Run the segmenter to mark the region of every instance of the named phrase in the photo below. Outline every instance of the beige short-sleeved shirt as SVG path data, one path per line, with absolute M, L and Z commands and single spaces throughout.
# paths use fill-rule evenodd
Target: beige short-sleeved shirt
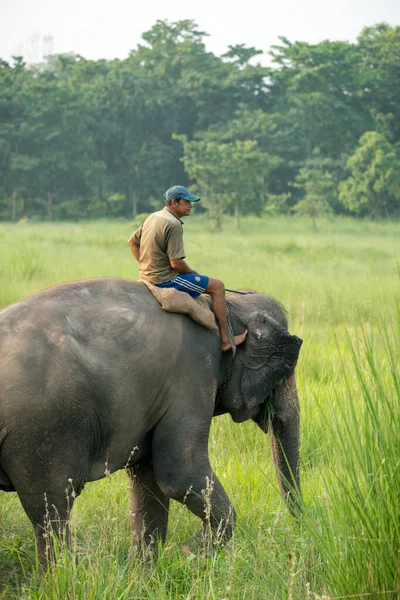
M 170 261 L 185 258 L 185 254 L 183 242 L 183 223 L 177 216 L 167 209 L 163 209 L 150 215 L 144 222 L 130 237 L 128 242 L 133 242 L 136 246 L 140 247 L 140 258 L 139 265 L 140 279 L 155 284 L 164 283 L 174 278 L 179 274 L 171 266 Z

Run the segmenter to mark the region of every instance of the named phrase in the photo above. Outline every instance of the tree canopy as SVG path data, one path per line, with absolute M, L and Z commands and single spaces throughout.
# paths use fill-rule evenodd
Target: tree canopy
M 260 50 L 237 43 L 220 57 L 206 50 L 206 35 L 191 19 L 177 22 L 158 21 L 142 36 L 143 40 L 124 60 L 89 60 L 74 54 L 48 56 L 42 64 L 26 65 L 22 57 L 15 57 L 12 64 L 0 59 L 0 219 L 75 219 L 108 216 L 129 218 L 161 206 L 163 192 L 173 184 L 191 185 L 201 193 L 203 210 L 207 210 L 218 228 L 222 225 L 223 215 L 251 213 L 272 212 L 303 212 L 315 219 L 321 213 L 346 213 L 362 216 L 400 215 L 399 169 L 400 135 L 400 27 L 379 24 L 364 28 L 355 43 L 328 40 L 315 45 L 284 38 L 270 50 L 271 66 L 267 68 L 257 62 Z

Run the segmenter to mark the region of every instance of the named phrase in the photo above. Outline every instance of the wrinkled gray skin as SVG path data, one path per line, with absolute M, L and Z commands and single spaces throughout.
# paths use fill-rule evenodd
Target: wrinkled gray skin
M 80 493 L 86 483 L 104 477 L 106 473 L 125 468 L 130 478 L 132 542 L 141 549 L 157 538 L 165 539 L 170 498 L 182 502 L 203 521 L 203 531 L 210 527 L 215 538 L 226 541 L 231 535 L 236 517 L 227 494 L 210 466 L 207 448 L 211 418 L 229 412 L 237 423 L 251 418 L 266 432 L 270 422 L 274 457 L 278 470 L 279 484 L 293 512 L 297 504 L 289 490 L 299 487 L 299 405 L 293 372 L 302 340 L 288 334 L 285 316 L 275 301 L 263 295 L 228 295 L 235 333 L 249 329 L 248 339 L 237 350 L 232 374 L 223 392 L 217 395 L 232 360 L 232 352 L 221 353 L 218 332 L 208 330 L 183 315 L 165 313 L 143 284 L 119 279 L 97 279 L 66 283 L 38 293 L 3 310 L 0 314 L 0 491 L 16 491 L 35 531 L 41 565 L 45 567 L 45 532 L 51 525 L 56 531 L 65 526 L 74 497 Z M 205 523 L 204 492 L 207 477 L 212 481 L 210 522 Z

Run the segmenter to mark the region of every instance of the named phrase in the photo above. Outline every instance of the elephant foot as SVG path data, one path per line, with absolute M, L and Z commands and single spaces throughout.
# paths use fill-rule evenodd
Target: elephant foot
M 138 560 L 143 563 L 151 563 L 158 558 L 158 544 L 156 538 L 152 538 L 152 539 L 144 541 L 140 543 L 134 543 L 130 545 L 128 558 L 131 560 L 134 559 Z
M 188 557 L 194 555 L 200 554 L 206 557 L 211 556 L 216 552 L 217 548 L 222 548 L 224 545 L 224 543 L 218 535 L 211 534 L 213 533 L 200 531 L 196 536 L 183 545 L 181 549 L 184 556 Z

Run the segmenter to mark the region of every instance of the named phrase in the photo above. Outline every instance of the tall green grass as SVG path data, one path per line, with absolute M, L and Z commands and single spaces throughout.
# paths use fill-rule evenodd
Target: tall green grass
M 302 416 L 302 480 L 306 511 L 297 522 L 288 513 L 278 490 L 267 437 L 251 423 L 236 425 L 226 416 L 213 420 L 210 443 L 210 459 L 238 512 L 238 528 L 228 547 L 212 556 L 183 557 L 179 548 L 199 527 L 198 520 L 179 505 L 172 506 L 168 540 L 155 562 L 143 562 L 129 555 L 128 483 L 122 471 L 88 486 L 76 502 L 71 517 L 74 553 L 62 552 L 55 568 L 40 584 L 35 572 L 35 548 L 31 528 L 15 494 L 0 494 L 0 598 L 62 598 L 241 599 L 396 598 L 400 596 L 400 439 L 399 432 L 400 280 L 397 272 L 399 223 L 376 224 L 342 219 L 321 222 L 319 231 L 314 233 L 309 222 L 299 219 L 244 219 L 238 232 L 229 220 L 222 235 L 212 232 L 203 217 L 194 217 L 184 225 L 188 262 L 198 270 L 223 279 L 228 287 L 256 289 L 274 296 L 289 309 L 290 330 L 304 339 L 298 367 L 298 383 Z M 115 276 L 137 279 L 137 267 L 125 243 L 132 225 L 124 222 L 98 222 L 83 224 L 21 224 L 0 226 L 0 303 L 4 305 L 57 282 L 84 277 Z
M 356 339 L 348 337 L 346 347 L 351 357 L 350 366 L 339 349 L 342 359 L 343 385 L 334 387 L 333 403 L 329 406 L 316 399 L 333 451 L 329 466 L 322 476 L 326 496 L 321 506 L 308 512 L 303 520 L 303 527 L 316 542 L 326 566 L 324 578 L 327 589 L 341 596 L 385 593 L 385 597 L 396 598 L 400 595 L 400 455 L 399 417 L 400 381 L 399 377 L 400 335 L 399 322 L 392 328 L 378 323 L 376 334 L 361 324 Z M 378 352 L 375 343 L 375 335 L 379 336 L 382 349 Z

